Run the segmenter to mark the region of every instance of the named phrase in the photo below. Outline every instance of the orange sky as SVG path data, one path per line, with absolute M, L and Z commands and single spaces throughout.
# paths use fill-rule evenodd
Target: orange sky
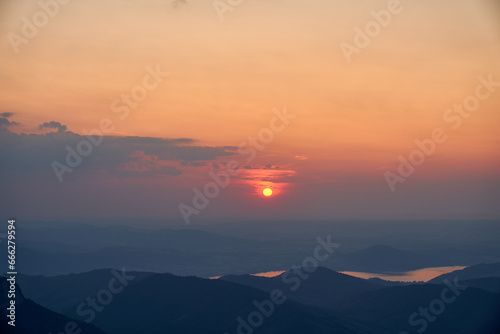
M 4 36 L 0 42 L 0 111 L 14 113 L 11 119 L 21 123 L 13 132 L 42 133 L 37 127 L 43 122 L 58 121 L 77 134 L 97 127 L 101 118 L 111 118 L 116 126 L 110 135 L 194 139 L 202 146 L 236 146 L 269 125 L 273 108 L 286 109 L 297 116 L 251 163 L 263 174 L 267 164 L 282 168 L 281 183 L 288 184 L 286 177 L 301 185 L 367 180 L 384 183 L 384 171 L 397 169 L 399 155 L 407 156 L 415 147 L 414 140 L 428 138 L 435 127 L 444 128 L 449 137 L 418 171 L 414 179 L 428 181 L 448 175 L 488 175 L 498 181 L 500 138 L 499 126 L 500 89 L 480 105 L 479 109 L 455 131 L 442 119 L 445 111 L 474 92 L 480 76 L 492 75 L 500 82 L 500 8 L 493 0 L 463 1 L 401 1 L 403 9 L 379 35 L 348 64 L 339 47 L 342 42 L 353 43 L 355 26 L 362 27 L 373 18 L 369 12 L 385 9 L 390 1 L 254 1 L 246 0 L 220 20 L 210 1 L 187 1 L 189 5 L 173 8 L 169 1 L 70 1 L 31 39 L 15 53 L 7 37 L 9 33 L 22 34 L 22 16 L 30 18 L 41 9 L 35 0 L 2 2 L 0 32 Z M 170 75 L 121 121 L 111 109 L 112 101 L 142 82 L 148 67 L 158 66 Z M 206 170 L 186 167 L 183 176 L 167 182 L 168 186 L 187 181 L 185 175 L 207 179 Z

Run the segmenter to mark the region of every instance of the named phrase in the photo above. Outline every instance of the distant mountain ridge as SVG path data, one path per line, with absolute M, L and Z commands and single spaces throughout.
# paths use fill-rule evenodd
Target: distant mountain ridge
M 101 226 L 56 222 L 49 223 L 38 222 L 20 224 L 18 228 L 19 264 L 18 272 L 33 275 L 55 275 L 85 272 L 98 269 L 127 267 L 137 271 L 170 272 L 179 275 L 194 275 L 202 277 L 269 271 L 290 267 L 308 256 L 314 247 L 317 235 L 309 237 L 302 228 L 298 230 L 296 224 L 292 224 L 291 231 L 301 231 L 301 235 L 293 232 L 258 235 L 234 232 L 228 225 L 223 229 L 184 228 L 180 229 L 167 228 L 151 229 L 123 226 Z M 462 265 L 467 266 L 482 262 L 494 262 L 500 260 L 500 246 L 495 246 L 490 239 L 473 247 L 461 248 L 460 244 L 447 243 L 427 247 L 428 243 L 414 241 L 403 249 L 401 240 L 393 236 L 409 228 L 413 229 L 421 225 L 374 222 L 356 223 L 332 222 L 331 224 L 316 225 L 323 236 L 331 234 L 335 241 L 344 245 L 321 265 L 340 271 L 355 271 L 380 273 L 405 271 L 431 267 Z M 361 232 L 355 226 L 362 226 L 364 233 L 378 233 L 372 244 L 365 239 L 353 239 L 352 234 Z M 425 224 L 427 232 L 434 230 L 443 234 L 449 224 L 437 226 Z M 488 238 L 493 235 L 492 225 L 483 223 Z M 478 227 L 465 222 L 464 228 Z M 381 231 L 390 232 L 390 237 Z

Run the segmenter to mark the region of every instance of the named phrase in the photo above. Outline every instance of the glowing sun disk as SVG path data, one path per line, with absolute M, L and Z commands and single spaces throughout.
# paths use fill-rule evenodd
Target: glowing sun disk
M 264 196 L 268 197 L 272 195 L 273 193 L 272 189 L 268 188 L 264 189 L 263 192 Z

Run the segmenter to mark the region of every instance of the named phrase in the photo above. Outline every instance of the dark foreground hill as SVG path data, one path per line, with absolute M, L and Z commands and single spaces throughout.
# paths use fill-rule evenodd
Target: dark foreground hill
M 10 302 L 8 296 L 9 285 L 5 277 L 0 277 L 0 306 L 1 310 L 0 333 L 5 334 L 42 334 L 66 332 L 70 329 L 70 332 L 77 331 L 87 334 L 105 334 L 101 330 L 84 322 L 71 319 L 65 316 L 49 310 L 24 297 L 20 288 L 16 285 L 16 316 L 15 327 L 8 324 L 7 312 L 7 308 Z
M 270 302 L 270 294 L 248 287 L 224 281 L 202 279 L 194 277 L 181 277 L 165 274 L 158 274 L 145 279 L 139 283 L 132 285 L 116 298 L 116 302 L 104 310 L 102 316 L 96 319 L 96 324 L 110 334 L 147 333 L 151 334 L 170 333 L 196 334 L 201 333 L 249 333 L 256 327 L 256 332 L 264 334 L 342 333 L 346 334 L 367 333 L 352 323 L 343 320 L 327 312 L 289 301 L 279 305 Z
M 193 277 L 180 277 L 169 274 L 140 275 L 139 273 L 126 273 L 136 278 L 128 280 L 126 288 L 112 295 L 111 301 L 104 305 L 98 303 L 99 311 L 93 312 L 92 323 L 108 334 L 129 334 L 142 333 L 146 334 L 167 333 L 177 334 L 212 333 L 248 333 L 255 328 L 255 333 L 272 334 L 334 333 L 345 334 L 369 334 L 373 332 L 352 322 L 341 319 L 326 310 L 310 307 L 288 300 L 281 304 L 271 302 L 271 294 L 258 289 L 220 280 L 212 280 Z M 81 274 L 52 277 L 23 277 L 23 283 L 32 285 L 27 289 L 42 305 L 49 305 L 66 314 L 80 316 L 80 320 L 90 319 L 90 307 L 86 304 L 87 296 L 96 300 L 101 290 L 107 290 L 110 278 L 109 270 Z M 78 307 L 67 307 L 76 303 L 79 296 L 82 300 L 78 303 L 83 306 L 78 313 Z M 44 293 L 51 283 L 57 283 L 49 293 Z M 67 299 L 72 302 L 68 303 L 61 302 Z M 286 290 L 280 300 L 286 297 Z
M 31 285 L 25 289 L 32 296 L 36 296 L 36 302 L 44 306 L 51 305 L 52 310 L 80 320 L 89 320 L 107 334 L 158 334 L 162 333 L 181 334 L 210 333 L 219 334 L 304 334 L 338 333 L 343 334 L 389 334 L 404 331 L 415 334 L 419 330 L 429 334 L 457 333 L 462 334 L 500 334 L 500 294 L 472 287 L 465 287 L 451 279 L 447 283 L 452 285 L 419 284 L 403 286 L 387 287 L 384 282 L 356 278 L 319 267 L 315 273 L 301 280 L 299 285 L 283 282 L 282 278 L 277 277 L 273 279 L 250 276 L 237 276 L 214 280 L 191 277 L 181 277 L 168 274 L 128 273 L 106 270 L 87 273 L 54 277 L 23 277 L 22 284 Z M 117 274 L 121 274 L 123 289 L 118 283 Z
M 455 290 L 446 285 L 422 284 L 387 288 L 379 290 L 364 292 L 346 297 L 337 303 L 334 308 L 336 314 L 347 317 L 354 321 L 371 326 L 381 333 L 398 333 L 405 331 L 412 333 L 441 334 L 445 333 L 464 334 L 500 334 L 500 294 L 493 293 L 470 287 L 463 286 Z M 451 280 L 450 285 L 456 285 Z

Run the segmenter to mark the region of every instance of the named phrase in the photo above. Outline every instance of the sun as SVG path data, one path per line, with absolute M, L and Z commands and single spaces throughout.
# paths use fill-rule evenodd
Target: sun
M 272 189 L 269 188 L 265 188 L 263 191 L 263 195 L 267 197 L 271 196 L 273 193 Z

